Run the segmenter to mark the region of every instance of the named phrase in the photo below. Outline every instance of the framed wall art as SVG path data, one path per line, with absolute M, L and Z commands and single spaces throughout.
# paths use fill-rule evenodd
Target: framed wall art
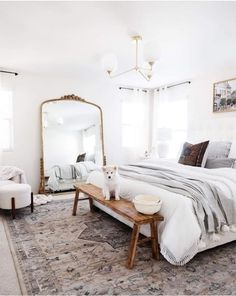
M 213 88 L 213 112 L 229 112 L 236 111 L 236 77 L 232 79 L 226 80 L 214 83 Z

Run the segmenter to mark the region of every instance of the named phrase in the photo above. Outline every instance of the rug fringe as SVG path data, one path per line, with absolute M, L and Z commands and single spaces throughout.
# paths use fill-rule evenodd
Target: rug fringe
M 26 288 L 23 274 L 21 271 L 21 270 L 17 264 L 18 263 L 17 256 L 12 240 L 11 240 L 9 228 L 7 224 L 6 220 L 3 220 L 3 224 L 7 239 L 10 251 L 12 255 L 14 265 L 16 273 L 18 280 L 19 286 L 21 291 L 21 295 L 28 295 L 27 288 Z

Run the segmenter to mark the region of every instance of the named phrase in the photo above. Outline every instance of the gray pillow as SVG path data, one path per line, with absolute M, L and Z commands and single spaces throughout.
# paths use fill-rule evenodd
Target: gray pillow
M 225 167 L 229 168 L 233 168 L 236 160 L 235 158 L 217 158 L 215 159 L 207 159 L 206 165 L 205 167 L 209 169 L 221 168 Z
M 207 159 L 223 158 L 227 158 L 229 154 L 232 143 L 231 142 L 223 141 L 219 141 L 215 142 L 210 142 L 207 149 Z

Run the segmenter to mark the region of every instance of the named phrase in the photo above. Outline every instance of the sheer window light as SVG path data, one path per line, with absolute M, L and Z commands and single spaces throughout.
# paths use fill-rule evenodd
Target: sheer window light
M 172 158 L 176 158 L 183 142 L 186 141 L 187 135 L 187 126 L 188 120 L 187 116 L 188 112 L 188 91 L 189 87 L 185 85 L 183 86 L 176 87 L 169 89 L 166 88 L 160 91 L 155 95 L 155 99 L 154 118 L 156 118 L 155 123 L 154 131 L 155 135 L 154 138 L 157 146 L 163 146 L 164 151 L 166 155 L 163 157 Z M 168 139 L 162 139 L 160 131 L 166 129 L 170 135 Z M 162 145 L 165 144 L 165 147 Z
M 12 101 L 12 93 L 9 91 L 0 91 L 0 132 L 1 136 L 0 141 L 0 146 L 1 150 L 6 151 L 12 150 L 13 148 L 13 122 Z
M 148 95 L 141 93 L 141 96 L 138 92 L 138 95 L 132 94 L 132 97 L 126 97 L 122 102 L 122 147 L 136 147 L 137 145 L 141 146 L 145 146 L 147 142 L 147 134 L 148 122 L 147 113 L 149 101 L 148 100 Z
M 122 136 L 123 162 L 125 163 L 135 161 L 139 159 L 144 155 L 146 150 L 148 146 L 149 128 L 149 119 L 148 115 L 149 105 L 149 94 L 146 92 L 141 91 L 143 90 L 134 89 L 133 91 L 127 90 L 123 90 L 122 109 Z

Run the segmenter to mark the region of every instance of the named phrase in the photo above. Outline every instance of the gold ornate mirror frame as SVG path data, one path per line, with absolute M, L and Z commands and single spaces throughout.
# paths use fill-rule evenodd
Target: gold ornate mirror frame
M 43 106 L 47 103 L 54 102 L 59 101 L 57 102 L 64 101 L 77 101 L 82 103 L 89 104 L 98 108 L 100 112 L 100 117 L 101 123 L 100 121 L 101 131 L 100 129 L 101 135 L 101 141 L 103 161 L 103 165 L 106 165 L 106 157 L 104 151 L 104 143 L 103 122 L 103 115 L 102 110 L 100 106 L 94 103 L 88 101 L 80 97 L 73 94 L 71 95 L 66 95 L 61 97 L 57 99 L 53 99 L 47 100 L 41 103 L 40 110 L 40 122 L 41 128 L 40 126 L 41 132 L 41 148 L 40 169 L 40 184 L 39 193 L 45 193 L 45 184 L 44 163 L 44 149 L 43 128 Z

